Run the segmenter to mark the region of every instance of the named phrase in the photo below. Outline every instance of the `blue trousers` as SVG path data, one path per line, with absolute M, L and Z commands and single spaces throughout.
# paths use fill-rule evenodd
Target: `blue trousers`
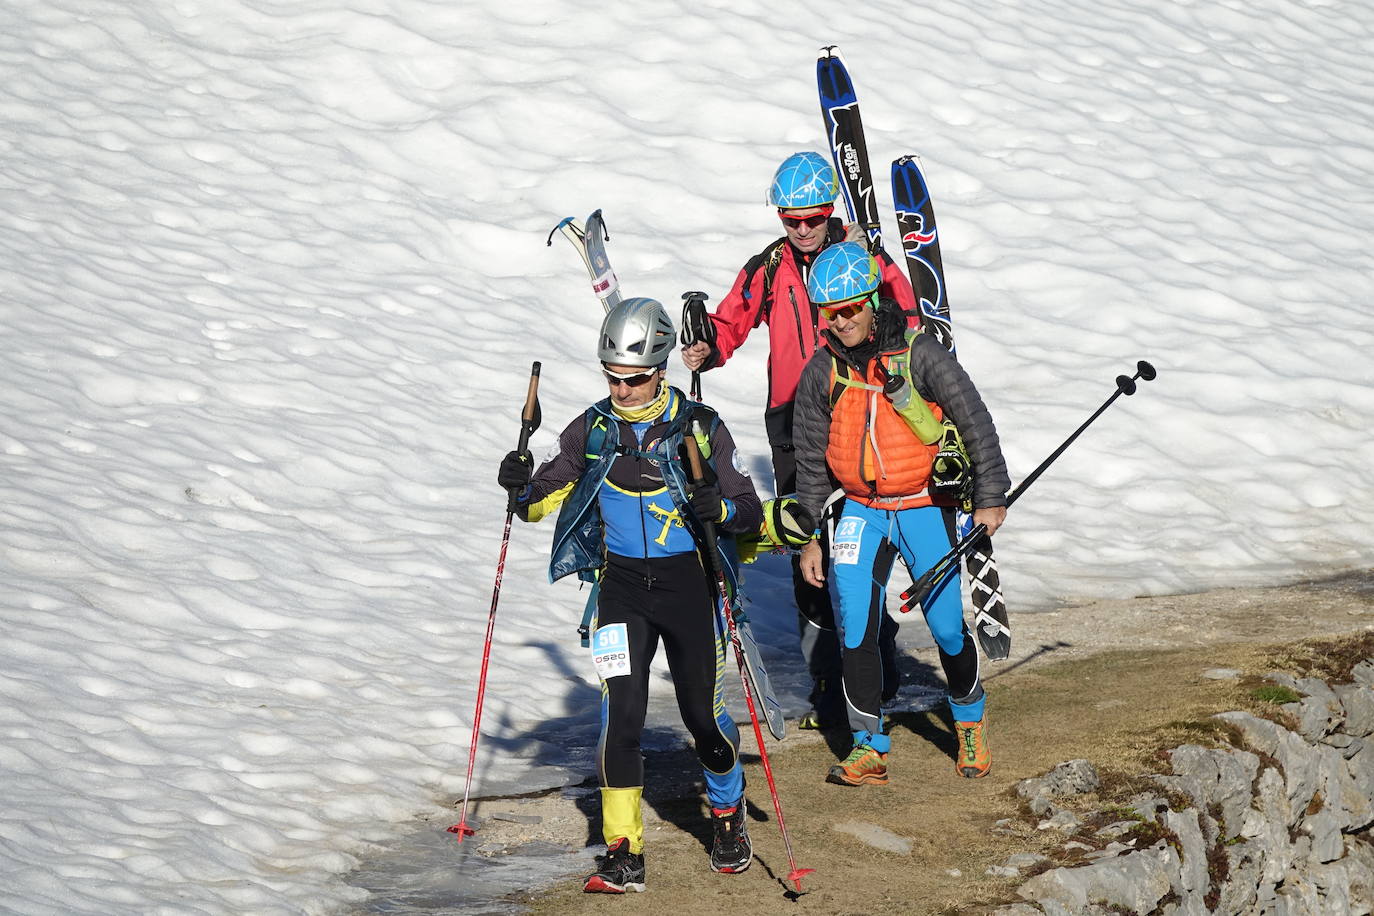
M 843 682 L 850 726 L 856 744 L 866 744 L 885 754 L 890 748 L 890 737 L 882 733 L 882 669 L 876 638 L 886 611 L 886 590 L 893 566 L 898 555 L 919 576 L 952 546 L 941 508 L 877 509 L 847 499 L 831 544 L 831 567 L 839 602 L 839 622 L 843 649 Z M 929 597 L 921 610 L 939 649 L 951 691 L 951 707 L 958 721 L 977 721 L 983 716 L 983 695 L 977 674 L 977 651 L 964 620 L 958 573 L 949 576 Z

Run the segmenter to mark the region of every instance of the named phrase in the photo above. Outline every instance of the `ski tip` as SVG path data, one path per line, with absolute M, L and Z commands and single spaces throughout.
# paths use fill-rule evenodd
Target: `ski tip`
M 798 893 L 804 893 L 801 882 L 801 879 L 807 875 L 814 873 L 814 869 L 804 868 L 795 868 L 787 875 L 787 880 L 793 884 Z
M 466 822 L 461 822 L 447 828 L 447 832 L 456 834 L 460 843 L 466 837 L 475 835 L 475 830 L 467 825 Z

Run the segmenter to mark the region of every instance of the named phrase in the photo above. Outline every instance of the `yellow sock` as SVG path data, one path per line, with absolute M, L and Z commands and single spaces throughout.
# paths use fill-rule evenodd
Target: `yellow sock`
M 603 788 L 601 790 L 603 830 L 603 838 L 608 846 L 615 840 L 622 837 L 628 838 L 631 853 L 643 854 L 643 825 L 641 805 L 642 787 L 618 788 Z

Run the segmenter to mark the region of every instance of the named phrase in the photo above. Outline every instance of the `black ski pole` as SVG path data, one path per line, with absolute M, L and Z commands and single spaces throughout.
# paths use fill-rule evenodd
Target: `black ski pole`
M 512 492 L 509 496 L 486 632 L 479 678 L 464 794 L 459 823 L 447 828 L 448 832 L 457 834 L 460 844 L 466 836 L 474 835 L 475 830 L 467 824 L 466 818 L 478 743 L 490 654 L 493 640 L 494 624 L 514 514 L 517 504 L 516 494 Z M 541 364 L 536 360 L 532 366 L 525 405 L 522 412 L 517 451 L 526 451 L 530 437 L 540 424 L 540 413 L 538 399 L 538 386 Z
M 701 341 L 714 347 L 715 337 L 714 325 L 705 311 L 705 301 L 709 298 L 706 293 L 699 291 L 689 291 L 682 295 L 684 302 L 680 335 L 680 341 L 687 348 Z M 701 401 L 702 395 L 699 370 L 692 370 L 690 396 L 693 400 Z
M 734 618 L 734 612 L 717 549 L 717 537 L 714 522 L 702 518 L 701 525 L 705 542 L 704 548 L 710 573 L 715 579 L 732 644 L 734 648 L 746 702 L 756 739 L 762 765 L 788 858 L 790 870 L 786 879 L 794 883 L 797 891 L 801 891 L 801 879 L 815 869 L 799 869 L 795 861 L 758 716 L 746 667 L 744 651 Z M 685 438 L 694 489 L 705 483 L 702 461 L 695 434 L 698 425 L 694 423 Z
M 1116 379 L 1117 390 L 1023 481 L 1009 493 L 1006 504 L 1008 509 L 1068 447 L 1121 395 L 1131 396 L 1137 390 L 1136 379 L 1151 381 L 1157 376 L 1155 368 L 1147 361 L 1139 360 L 1134 376 L 1119 375 Z M 901 610 L 905 612 L 923 604 L 930 594 L 958 565 L 959 561 L 986 533 L 986 525 L 979 524 L 962 537 L 950 550 L 928 570 L 913 582 L 912 586 L 902 593 L 903 604 Z

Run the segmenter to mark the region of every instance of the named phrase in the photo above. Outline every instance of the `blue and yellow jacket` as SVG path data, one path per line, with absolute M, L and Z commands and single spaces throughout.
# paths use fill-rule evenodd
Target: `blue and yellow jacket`
M 667 406 L 657 419 L 633 425 L 614 414 L 609 398 L 596 403 L 566 427 L 560 435 L 557 452 L 537 469 L 527 490 L 517 502 L 517 512 L 525 521 L 538 521 L 559 508 L 549 569 L 550 582 L 574 573 L 591 582 L 604 563 L 606 552 L 644 560 L 696 551 L 701 524 L 688 507 L 688 469 L 683 442 L 691 419 L 697 418 L 706 437 L 702 447 L 728 511 L 717 526 L 727 569 L 734 567 L 733 535 L 757 532 L 762 520 L 761 505 L 751 480 L 738 459 L 733 437 L 712 410 L 688 399 L 679 389 L 670 388 Z

